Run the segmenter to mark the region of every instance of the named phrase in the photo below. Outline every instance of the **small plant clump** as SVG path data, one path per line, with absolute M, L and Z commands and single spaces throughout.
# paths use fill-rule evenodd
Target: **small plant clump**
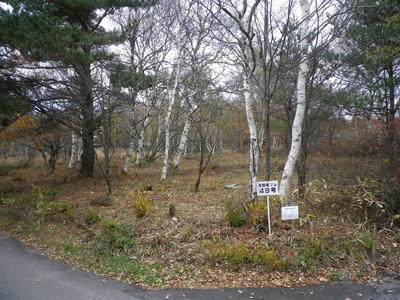
M 132 227 L 126 224 L 118 224 L 115 220 L 109 219 L 104 219 L 100 221 L 101 231 L 96 235 L 94 241 L 93 240 L 95 251 L 99 254 L 106 254 L 111 253 L 114 251 L 121 251 L 128 252 L 133 247 L 134 243 L 133 231 Z
M 89 225 L 94 224 L 99 222 L 101 218 L 100 217 L 97 211 L 89 210 L 85 213 L 84 218 L 85 223 Z
M 225 206 L 226 212 L 226 216 L 228 220 L 229 225 L 232 227 L 240 227 L 246 224 L 246 219 L 244 210 L 239 201 L 235 201 L 231 199 L 231 200 L 226 201 Z
M 150 201 L 146 196 L 146 192 L 138 191 L 136 192 L 132 192 L 131 194 L 132 198 L 133 214 L 138 218 L 143 218 L 147 216 L 148 216 L 151 211 L 151 205 Z
M 210 241 L 205 241 L 204 245 L 208 250 L 211 261 L 215 264 L 226 264 L 230 268 L 235 268 L 246 264 L 251 265 L 258 266 L 270 271 L 286 268 L 286 260 L 279 257 L 275 250 L 260 246 L 252 248 L 244 244 L 236 244 L 228 245 L 224 243 L 214 243 Z
M 265 202 L 257 201 L 248 206 L 248 211 L 249 209 L 251 223 L 254 225 L 259 225 L 265 222 L 266 210 L 266 204 Z

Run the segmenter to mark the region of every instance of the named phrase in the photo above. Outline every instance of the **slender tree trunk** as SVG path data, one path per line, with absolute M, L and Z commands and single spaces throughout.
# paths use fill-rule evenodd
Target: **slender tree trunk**
M 123 162 L 121 171 L 123 174 L 127 174 L 128 173 L 131 160 L 135 145 L 134 143 L 135 133 L 135 121 L 133 118 L 131 121 L 130 128 L 130 132 L 129 145 L 125 155 L 123 157 Z
M 249 158 L 250 158 L 249 163 L 250 178 L 249 193 L 250 199 L 255 199 L 257 195 L 256 192 L 257 177 L 259 160 L 259 150 L 257 136 L 257 130 L 256 123 L 254 117 L 253 106 L 250 88 L 251 88 L 249 75 L 245 72 L 245 76 L 243 84 L 243 87 L 245 102 L 246 113 L 249 130 L 250 145 Z
M 192 105 L 186 117 L 185 123 L 180 139 L 179 145 L 176 153 L 173 159 L 172 165 L 173 167 L 177 167 L 180 161 L 181 157 L 185 150 L 187 145 L 189 131 L 191 126 L 191 117 L 194 111 L 196 110 L 197 106 L 193 105 Z
M 145 134 L 146 128 L 150 121 L 150 119 L 151 118 L 147 117 L 144 122 L 143 127 L 139 135 L 138 145 L 136 155 L 136 165 L 138 165 L 142 163 L 143 155 L 143 149 L 145 137 Z
M 94 104 L 92 92 L 92 88 L 93 84 L 91 76 L 91 68 L 90 64 L 84 64 L 76 68 L 79 77 L 80 83 L 80 90 L 81 102 L 80 104 L 82 120 L 81 118 L 82 146 L 81 165 L 79 175 L 84 178 L 93 177 L 95 157 L 94 139 L 94 135 L 96 128 L 96 123 L 94 111 Z M 90 55 L 91 50 L 87 48 L 83 50 L 85 54 Z
M 271 140 L 270 119 L 270 103 L 269 99 L 265 99 L 264 108 L 264 172 L 265 180 L 270 180 L 271 174 Z
M 173 87 L 170 92 L 169 103 L 167 112 L 165 118 L 165 144 L 163 164 L 161 176 L 161 180 L 162 180 L 166 179 L 167 175 L 168 168 L 168 164 L 170 145 L 170 120 L 173 106 L 175 102 L 177 96 L 179 80 L 180 80 L 181 64 L 181 57 L 180 59 L 181 54 L 179 50 L 177 57 L 177 61 L 178 60 L 176 73 Z
M 388 124 L 386 125 L 387 129 L 387 136 L 389 152 L 389 158 L 391 162 L 391 168 L 395 170 L 396 164 L 396 155 L 395 132 L 395 116 L 396 112 L 395 101 L 395 88 L 394 69 L 392 61 L 388 67 L 388 83 L 389 93 L 388 97 L 389 97 L 388 101 L 389 105 L 388 114 Z
M 270 118 L 270 104 L 269 87 L 267 75 L 268 44 L 269 21 L 269 10 L 268 1 L 265 1 L 264 6 L 264 33 L 263 52 L 262 66 L 263 68 L 262 73 L 263 95 L 264 134 L 263 140 L 264 144 L 264 172 L 265 180 L 270 180 L 271 174 L 271 162 L 270 164 L 271 156 L 271 141 Z
M 80 176 L 85 177 L 83 178 L 93 177 L 94 166 L 95 156 L 94 139 L 95 127 L 93 101 L 88 101 L 86 106 L 85 113 L 82 113 L 84 117 L 82 121 L 82 153 L 81 160 Z
M 302 131 L 302 125 L 305 113 L 306 103 L 306 81 L 308 70 L 307 58 L 308 46 L 309 21 L 308 20 L 310 12 L 310 7 L 309 0 L 300 0 L 300 4 L 302 13 L 301 36 L 300 46 L 301 52 L 301 61 L 299 67 L 297 82 L 297 101 L 296 112 L 292 127 L 292 137 L 291 146 L 285 166 L 283 171 L 280 188 L 280 192 L 282 196 L 283 205 L 289 203 L 290 185 L 296 163 L 300 152 Z
M 75 133 L 77 132 L 73 131 L 71 137 L 71 154 L 69 163 L 68 168 L 73 168 L 78 161 L 79 159 L 79 136 Z
M 297 165 L 298 180 L 299 200 L 302 201 L 304 200 L 306 191 L 307 171 L 308 149 L 307 133 L 308 129 L 308 105 L 306 105 L 305 114 L 303 125 L 302 134 L 302 139 L 301 148 Z

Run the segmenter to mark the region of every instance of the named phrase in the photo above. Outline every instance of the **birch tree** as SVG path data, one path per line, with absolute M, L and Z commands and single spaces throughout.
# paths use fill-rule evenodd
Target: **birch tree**
M 74 168 L 75 164 L 80 161 L 80 157 L 82 153 L 82 141 L 80 136 L 74 131 L 72 131 L 71 138 L 71 154 L 68 166 L 69 169 Z
M 168 170 L 168 165 L 170 146 L 170 130 L 171 122 L 170 122 L 172 111 L 178 92 L 178 86 L 180 78 L 181 66 L 182 63 L 181 54 L 180 42 L 178 42 L 178 51 L 176 59 L 176 72 L 174 80 L 173 86 L 170 91 L 169 96 L 169 102 L 165 119 L 165 140 L 164 153 L 162 170 L 161 175 L 161 180 L 166 179 Z
M 283 203 L 286 204 L 289 202 L 289 197 L 291 180 L 294 172 L 297 159 L 298 159 L 301 147 L 302 125 L 305 114 L 306 104 L 306 85 L 308 69 L 309 69 L 307 60 L 308 52 L 308 40 L 309 30 L 310 4 L 309 0 L 300 0 L 302 21 L 300 25 L 300 43 L 301 59 L 298 72 L 297 81 L 297 103 L 295 116 L 292 127 L 292 132 L 291 147 L 286 161 L 281 180 L 280 187 L 280 191 Z
M 254 93 L 252 83 L 256 66 L 255 63 L 255 54 L 253 46 L 254 30 L 253 23 L 258 6 L 261 0 L 257 0 L 250 4 L 245 0 L 242 1 L 239 6 L 237 2 L 227 1 L 228 2 L 217 0 L 218 7 L 228 16 L 235 26 L 236 32 L 231 28 L 227 28 L 225 23 L 220 19 L 218 19 L 220 24 L 223 26 L 230 36 L 230 39 L 234 39 L 239 49 L 236 52 L 241 63 L 241 70 L 243 83 L 242 90 L 242 94 L 244 98 L 249 134 L 250 143 L 249 156 L 249 171 L 250 175 L 249 190 L 249 195 L 251 199 L 256 199 L 256 187 L 259 162 L 259 144 L 257 130 L 257 126 L 254 114 L 253 92 Z
M 213 19 L 209 11 L 202 9 L 202 6 L 198 3 L 194 3 L 190 5 L 186 18 L 187 22 L 185 28 L 188 41 L 187 45 L 185 47 L 185 52 L 189 58 L 189 63 L 188 61 L 190 71 L 189 80 L 189 94 L 185 102 L 187 109 L 185 120 L 178 147 L 173 159 L 172 166 L 177 167 L 180 161 L 182 155 L 187 146 L 188 136 L 192 121 L 192 115 L 198 109 L 197 99 L 199 94 L 204 94 L 206 89 L 208 88 L 206 83 L 208 80 L 204 74 L 211 74 L 212 72 L 208 67 L 216 58 L 219 54 L 217 50 L 212 53 L 207 46 L 211 43 L 210 36 L 214 24 Z
M 175 10 L 177 14 L 177 18 L 176 20 L 178 23 L 176 32 L 169 31 L 174 42 L 176 54 L 174 60 L 175 70 L 175 74 L 173 80 L 173 84 L 169 91 L 169 101 L 165 118 L 165 135 L 164 148 L 163 163 L 161 175 L 161 180 L 166 179 L 169 165 L 170 141 L 171 118 L 172 110 L 178 95 L 178 86 L 180 82 L 183 65 L 184 50 L 185 30 L 184 26 L 186 22 L 188 16 L 184 10 L 189 10 L 192 4 L 192 1 L 180 3 L 178 0 Z M 188 5 L 188 7 L 184 6 Z
M 162 67 L 169 49 L 169 43 L 165 34 L 161 26 L 162 15 L 159 7 L 155 6 L 144 10 L 137 9 L 126 11 L 116 17 L 115 20 L 126 34 L 127 38 L 120 56 L 121 64 L 129 67 L 124 67 L 119 79 L 117 73 L 114 79 L 123 87 L 127 89 L 125 99 L 128 121 L 129 145 L 123 158 L 122 167 L 122 173 L 128 172 L 133 153 L 136 151 L 141 156 L 142 150 L 137 149 L 143 147 L 144 141 L 144 134 L 138 125 L 143 124 L 142 128 L 145 128 L 145 122 L 151 122 L 148 119 L 149 115 L 142 117 L 137 116 L 139 108 L 148 108 L 154 106 L 154 103 L 147 103 L 149 99 L 144 95 L 147 90 L 157 87 L 162 79 L 160 75 L 160 70 Z M 141 157 L 135 161 L 140 162 Z M 154 99 L 150 98 L 150 102 Z M 138 140 L 135 138 L 139 136 Z

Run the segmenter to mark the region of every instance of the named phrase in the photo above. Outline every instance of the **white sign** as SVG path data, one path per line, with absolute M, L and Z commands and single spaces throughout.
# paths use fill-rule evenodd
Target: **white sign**
M 278 195 L 279 193 L 278 185 L 278 181 L 259 181 L 261 182 L 257 182 L 257 196 L 261 196 Z
M 286 207 L 281 207 L 282 219 L 283 220 L 287 220 L 298 219 L 299 217 L 299 210 L 298 206 L 288 206 Z

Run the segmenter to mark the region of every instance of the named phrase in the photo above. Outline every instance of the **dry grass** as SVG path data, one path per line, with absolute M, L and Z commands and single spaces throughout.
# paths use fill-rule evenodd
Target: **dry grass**
M 58 164 L 54 174 L 49 175 L 44 167 L 26 165 L 22 168 L 10 168 L 6 174 L 0 177 L 2 190 L 12 193 L 29 193 L 31 184 L 60 189 L 55 201 L 69 204 L 73 209 L 73 221 L 61 224 L 45 223 L 36 231 L 23 231 L 20 223 L 9 221 L 0 225 L 5 231 L 17 233 L 25 240 L 45 249 L 53 256 L 95 271 L 107 274 L 116 278 L 139 283 L 148 287 L 180 287 L 199 288 L 228 286 L 243 287 L 301 284 L 334 279 L 336 273 L 346 273 L 349 279 L 367 280 L 375 277 L 378 272 L 387 269 L 399 270 L 399 259 L 394 231 L 387 229 L 379 232 L 350 221 L 344 216 L 330 215 L 317 208 L 323 204 L 314 202 L 312 198 L 301 204 L 302 222 L 280 222 L 276 200 L 272 213 L 274 235 L 269 239 L 267 234 L 251 224 L 238 228 L 230 228 L 226 218 L 225 201 L 234 198 L 246 202 L 248 178 L 247 155 L 225 151 L 214 159 L 203 177 L 199 193 L 193 192 L 197 165 L 196 159 L 184 159 L 178 169 L 171 169 L 167 179 L 160 182 L 161 161 L 139 167 L 132 166 L 128 176 L 121 175 L 119 171 L 119 160 L 114 160 L 113 173 L 114 204 L 108 207 L 90 207 L 90 200 L 106 190 L 99 173 L 93 179 L 80 179 L 76 177 L 76 170 L 67 169 L 64 164 Z M 98 223 L 85 227 L 85 215 L 94 208 L 102 219 L 110 218 L 133 227 L 135 234 L 135 251 L 130 257 L 148 266 L 146 270 L 154 275 L 138 276 L 95 267 L 96 259 L 85 257 L 79 245 L 89 242 L 91 238 L 99 229 Z M 268 270 L 254 263 L 233 264 L 225 257 L 211 259 L 210 251 L 226 245 L 237 245 L 238 249 L 248 249 L 242 253 L 252 253 L 260 248 L 273 250 L 279 257 L 283 266 L 274 270 Z M 132 192 L 145 185 L 151 185 L 153 190 L 145 194 L 150 201 L 152 209 L 146 218 L 136 218 L 133 212 Z M 369 250 L 357 241 L 364 232 L 375 241 L 373 257 L 368 260 Z M 226 189 L 225 185 L 239 183 L 242 187 L 236 190 Z M 168 211 L 172 203 L 176 210 L 174 218 L 168 217 Z M 311 162 L 313 167 L 321 164 L 317 159 Z M 70 256 L 76 249 L 80 254 Z M 282 165 L 280 161 L 274 161 L 274 165 Z M 314 169 L 313 176 L 321 176 Z M 254 261 L 245 257 L 243 261 Z

